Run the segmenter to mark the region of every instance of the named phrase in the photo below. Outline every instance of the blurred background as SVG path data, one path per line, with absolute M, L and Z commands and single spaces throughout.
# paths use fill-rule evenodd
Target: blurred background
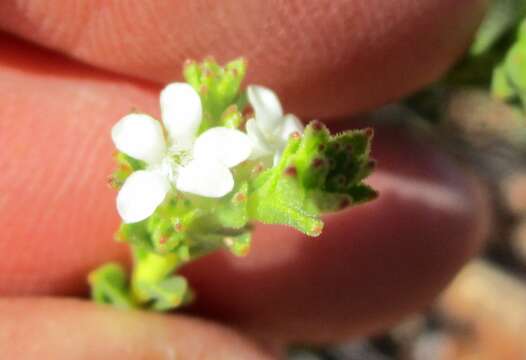
M 432 137 L 484 183 L 491 198 L 495 221 L 491 235 L 478 257 L 469 262 L 436 301 L 424 312 L 410 316 L 387 332 L 331 348 L 296 347 L 290 351 L 289 358 L 299 360 L 334 359 L 380 360 L 399 359 L 430 360 L 472 360 L 526 359 L 526 80 L 526 0 L 494 0 L 471 47 L 462 60 L 440 81 L 398 103 L 389 105 L 365 116 L 379 122 L 391 122 L 396 118 L 410 118 L 410 122 L 396 123 Z

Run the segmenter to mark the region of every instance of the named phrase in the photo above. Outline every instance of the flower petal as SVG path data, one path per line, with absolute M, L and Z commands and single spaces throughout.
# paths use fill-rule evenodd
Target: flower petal
M 254 110 L 257 123 L 258 126 L 265 136 L 272 135 L 281 125 L 281 119 L 283 115 L 282 107 L 276 94 L 271 90 L 265 87 L 253 85 L 247 87 L 247 93 L 249 101 Z
M 270 155 L 272 151 L 267 142 L 265 138 L 257 126 L 255 119 L 249 119 L 245 125 L 247 134 L 252 144 L 252 151 L 249 159 L 255 159 Z
M 130 114 L 123 117 L 118 123 L 114 125 L 111 131 L 112 139 L 117 149 L 131 157 L 151 163 L 158 161 L 162 156 L 166 147 L 162 129 L 160 122 L 145 114 Z
M 214 159 L 208 159 L 198 158 L 191 161 L 183 167 L 180 167 L 177 177 L 176 186 L 178 190 L 212 198 L 218 198 L 224 196 L 232 190 L 234 186 L 234 179 L 229 169 L 224 165 Z
M 196 139 L 193 150 L 193 156 L 197 159 L 202 159 L 213 158 L 229 168 L 237 165 L 247 159 L 251 153 L 252 149 L 251 141 L 247 135 L 239 130 L 222 127 L 215 127 L 207 130 Z
M 160 97 L 161 112 L 163 121 L 175 146 L 188 147 L 192 145 L 191 144 L 200 125 L 202 116 L 202 107 L 199 94 L 194 90 L 192 86 L 186 83 L 171 83 L 162 90 Z
M 286 144 L 287 143 L 289 138 L 292 133 L 297 132 L 301 134 L 303 133 L 304 127 L 300 120 L 294 115 L 292 114 L 288 114 L 282 119 L 284 119 L 283 126 L 281 130 L 280 136 L 282 141 Z
M 132 173 L 126 180 L 119 192 L 117 198 L 117 209 L 121 217 L 125 223 L 134 223 L 148 218 L 163 201 L 170 186 L 166 178 L 161 173 L 153 171 L 141 170 Z

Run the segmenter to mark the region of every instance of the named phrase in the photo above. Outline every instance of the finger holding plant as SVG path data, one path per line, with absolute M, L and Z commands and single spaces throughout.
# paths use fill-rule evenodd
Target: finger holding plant
M 117 240 L 128 243 L 132 250 L 134 262 L 130 280 L 120 265 L 112 263 L 104 265 L 89 275 L 94 301 L 125 308 L 140 307 L 163 311 L 172 309 L 191 301 L 193 294 L 185 278 L 176 273 L 181 266 L 213 251 L 225 249 L 237 256 L 246 255 L 250 246 L 252 222 L 289 225 L 310 236 L 318 236 L 324 227 L 320 217 L 324 212 L 335 211 L 373 199 L 377 193 L 363 182 L 375 166 L 369 155 L 372 129 L 348 131 L 333 136 L 320 121 L 312 121 L 305 128 L 296 116 L 284 113 L 277 95 L 271 90 L 261 86 L 251 85 L 241 92 L 241 84 L 246 72 L 246 62 L 242 59 L 235 60 L 222 67 L 210 58 L 201 63 L 187 62 L 183 71 L 187 83 L 171 83 L 160 94 L 161 122 L 146 114 L 134 113 L 124 116 L 112 129 L 112 139 L 118 151 L 115 157 L 118 167 L 111 179 L 112 185 L 119 190 L 116 203 L 122 222 L 116 236 Z M 254 113 L 245 111 L 249 104 Z

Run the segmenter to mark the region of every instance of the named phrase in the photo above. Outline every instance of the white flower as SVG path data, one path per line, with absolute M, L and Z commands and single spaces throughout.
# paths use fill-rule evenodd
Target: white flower
M 272 90 L 261 86 L 252 85 L 247 87 L 247 91 L 248 99 L 255 113 L 255 118 L 248 120 L 246 124 L 246 131 L 252 142 L 253 149 L 250 158 L 255 159 L 269 156 L 273 157 L 274 166 L 278 162 L 291 134 L 295 132 L 303 133 L 303 126 L 299 119 L 292 114 L 284 115 L 281 104 L 277 96 Z
M 131 114 L 124 117 L 112 128 L 112 139 L 117 149 L 134 158 L 142 160 L 147 163 L 147 169 L 134 172 L 129 176 L 121 188 L 117 197 L 117 210 L 125 223 L 131 223 L 143 220 L 151 215 L 164 199 L 167 193 L 173 186 L 180 191 L 213 198 L 223 197 L 233 189 L 234 179 L 229 169 L 246 160 L 251 152 L 251 144 L 249 139 L 243 132 L 223 127 L 214 127 L 207 130 L 196 139 L 196 134 L 201 123 L 202 111 L 200 97 L 191 86 L 185 83 L 174 83 L 167 86 L 161 93 L 160 99 L 162 120 L 169 136 L 166 141 L 160 122 L 145 114 Z

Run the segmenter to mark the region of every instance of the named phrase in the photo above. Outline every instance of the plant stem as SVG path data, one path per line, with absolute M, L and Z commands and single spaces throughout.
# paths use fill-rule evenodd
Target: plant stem
M 149 294 L 145 289 L 144 285 L 151 284 L 157 284 L 166 278 L 178 268 L 182 263 L 177 253 L 170 253 L 163 255 L 157 254 L 138 247 L 133 247 L 133 255 L 135 265 L 132 273 L 131 282 L 131 295 L 135 302 L 139 304 L 143 304 L 151 300 Z

